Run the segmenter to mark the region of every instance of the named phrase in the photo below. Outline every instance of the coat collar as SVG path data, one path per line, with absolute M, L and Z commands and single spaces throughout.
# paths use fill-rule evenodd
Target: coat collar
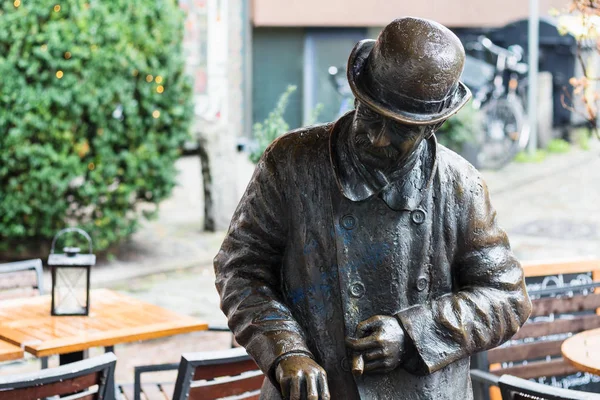
M 422 143 L 418 150 L 420 154 L 409 170 L 401 169 L 387 174 L 379 170 L 369 171 L 360 161 L 349 142 L 349 137 L 354 110 L 343 116 L 332 126 L 330 136 L 330 160 L 336 182 L 339 190 L 347 199 L 357 202 L 366 200 L 376 195 L 380 196 L 391 209 L 398 210 L 412 210 L 418 207 L 425 193 L 430 186 L 437 170 L 436 142 L 435 135 Z

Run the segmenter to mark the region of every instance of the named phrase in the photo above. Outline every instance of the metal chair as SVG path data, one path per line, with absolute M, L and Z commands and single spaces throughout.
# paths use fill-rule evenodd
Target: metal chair
M 43 274 L 42 259 L 31 259 L 22 261 L 0 264 L 0 275 L 3 275 L 0 279 L 0 300 L 4 300 L 25 297 L 30 297 L 38 295 L 44 295 Z M 42 370 L 48 367 L 48 358 L 44 357 L 40 359 Z
M 152 373 L 172 371 L 177 371 L 181 363 L 165 363 L 167 364 L 143 365 L 134 367 L 134 385 L 126 384 L 118 386 L 118 391 L 124 400 L 141 400 L 144 393 L 145 398 L 152 399 L 155 394 L 157 399 L 170 398 L 175 386 L 175 382 L 144 382 L 142 377 Z M 231 348 L 236 348 L 240 347 L 235 340 L 228 327 L 224 325 L 209 324 L 208 332 L 223 332 L 231 334 Z
M 114 373 L 117 359 L 113 353 L 107 353 L 97 357 L 81 361 L 60 367 L 29 373 L 11 376 L 0 376 L 0 400 L 35 400 L 55 396 L 67 397 L 71 400 L 79 399 L 92 400 L 115 400 Z
M 41 259 L 33 259 L 22 261 L 0 264 L 0 274 L 4 276 L 0 280 L 0 300 L 44 294 L 43 283 L 43 276 L 42 263 Z
M 172 400 L 213 400 L 233 397 L 237 399 L 258 400 L 260 395 L 260 390 L 265 376 L 253 360 L 246 352 L 244 348 L 236 348 L 217 352 L 190 353 L 182 355 L 180 366 Z
M 497 376 L 504 375 L 514 376 L 525 379 L 530 379 L 542 377 L 563 376 L 577 373 L 578 370 L 561 357 L 561 345 L 570 333 L 575 333 L 600 327 L 600 316 L 595 313 L 600 306 L 600 294 L 594 291 L 600 287 L 600 281 L 575 286 L 561 287 L 555 287 L 529 292 L 533 307 L 531 318 L 515 335 L 507 344 L 472 356 L 472 368 L 491 372 Z M 474 390 L 481 393 L 481 399 L 496 399 L 497 395 L 490 396 L 474 384 Z
M 477 370 L 471 370 L 471 377 L 474 382 L 487 386 L 499 386 L 502 396 L 502 400 L 600 400 L 600 395 L 596 394 L 564 389 L 538 383 L 506 374 L 499 377 L 488 372 Z

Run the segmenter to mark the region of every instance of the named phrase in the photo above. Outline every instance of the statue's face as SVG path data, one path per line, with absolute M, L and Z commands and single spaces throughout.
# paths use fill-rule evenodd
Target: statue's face
M 418 147 L 427 134 L 430 133 L 432 128 L 427 126 L 420 126 L 406 125 L 381 115 L 365 105 L 358 102 L 353 124 L 354 136 L 354 144 L 359 151 L 365 152 L 372 158 L 380 159 L 382 163 L 396 162 L 401 163 L 409 157 Z

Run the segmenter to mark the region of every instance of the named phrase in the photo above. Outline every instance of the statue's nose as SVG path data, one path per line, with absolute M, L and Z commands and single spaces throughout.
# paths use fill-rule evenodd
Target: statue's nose
M 383 129 L 376 133 L 371 133 L 370 132 L 369 137 L 373 146 L 378 147 L 385 147 L 390 145 L 391 143 L 384 127 Z

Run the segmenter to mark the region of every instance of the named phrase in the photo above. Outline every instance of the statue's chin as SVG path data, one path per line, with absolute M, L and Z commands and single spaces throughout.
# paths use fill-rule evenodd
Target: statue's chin
M 359 157 L 364 163 L 377 168 L 386 169 L 399 164 L 405 162 L 408 157 L 392 145 L 382 146 L 376 146 L 369 137 L 368 134 L 360 132 L 353 137 L 355 149 L 358 151 Z
M 400 156 L 399 152 L 390 146 L 385 147 L 373 147 L 366 149 L 372 156 L 380 158 L 383 161 L 395 161 L 399 160 Z
M 402 162 L 405 158 L 395 149 L 392 146 L 382 147 L 369 146 L 369 147 L 363 149 L 363 162 L 378 168 L 386 169 L 394 165 L 397 165 Z

